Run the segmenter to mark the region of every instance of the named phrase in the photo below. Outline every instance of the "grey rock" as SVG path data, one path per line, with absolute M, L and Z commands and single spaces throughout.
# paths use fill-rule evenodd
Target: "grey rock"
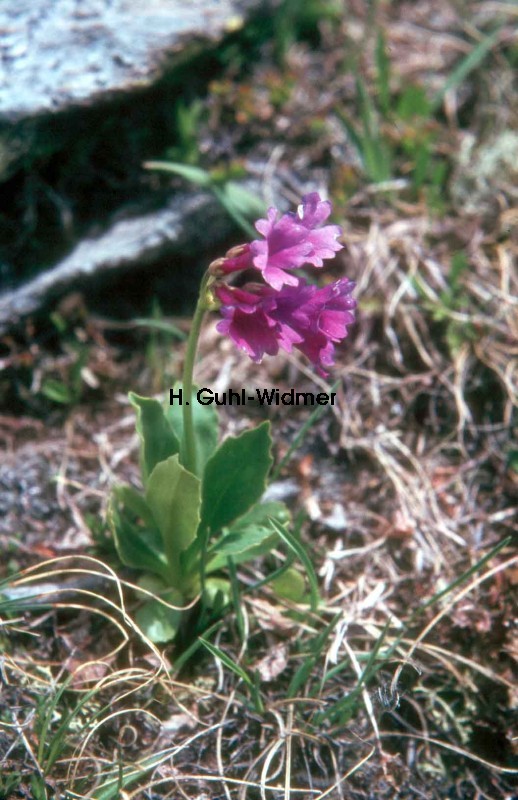
M 245 13 L 260 4 L 258 0 L 135 0 L 0 0 L 0 121 L 13 123 L 29 117 L 62 111 L 74 106 L 91 105 L 119 94 L 150 86 L 166 71 L 172 59 L 196 38 L 206 41 L 218 41 L 226 31 L 239 27 L 243 22 Z
M 15 178 L 9 190 L 13 193 L 4 209 L 2 252 L 3 271 L 12 286 L 21 280 L 15 273 L 33 272 L 50 241 L 56 263 L 26 284 L 0 295 L 0 333 L 4 333 L 21 320 L 73 288 L 76 281 L 85 281 L 107 271 L 138 268 L 174 254 L 185 255 L 194 242 L 201 254 L 214 247 L 233 229 L 227 216 L 211 195 L 196 193 L 179 195 L 158 211 L 149 212 L 152 191 L 142 179 L 140 164 L 157 153 L 157 141 L 152 134 L 163 117 L 129 115 L 132 124 L 126 125 L 128 108 L 147 108 L 153 97 L 153 108 L 171 107 L 170 78 L 183 70 L 182 64 L 222 39 L 225 33 L 243 26 L 247 13 L 264 5 L 264 0 L 19 0 L 0 0 L 0 182 Z M 100 117 L 111 122 L 106 129 L 119 148 L 105 148 L 94 122 Z M 52 197 L 57 205 L 48 215 L 52 225 L 59 208 L 64 212 L 54 230 L 47 233 L 45 213 L 38 217 L 40 201 L 45 209 L 52 206 Z M 90 230 L 119 215 L 104 234 L 94 237 Z M 27 208 L 33 185 L 39 186 L 45 196 Z M 66 165 L 80 163 L 81 181 Z M 133 123 L 146 135 L 133 136 Z M 61 166 L 45 171 L 52 159 Z M 84 198 L 93 193 L 91 208 Z M 172 130 L 160 131 L 167 140 Z M 133 210 L 131 219 L 127 210 L 130 201 Z
M 206 250 L 217 245 L 216 236 L 221 242 L 234 228 L 228 216 L 210 194 L 176 195 L 166 207 L 156 212 L 115 222 L 102 236 L 82 240 L 69 255 L 52 268 L 15 290 L 0 295 L 0 335 L 5 333 L 27 315 L 34 313 L 44 304 L 72 288 L 77 281 L 97 276 L 101 272 L 141 267 L 167 255 L 184 254 L 195 251 L 200 255 Z

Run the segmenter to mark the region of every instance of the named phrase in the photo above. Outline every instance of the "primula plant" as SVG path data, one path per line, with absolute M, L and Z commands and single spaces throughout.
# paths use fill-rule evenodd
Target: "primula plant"
M 280 215 L 274 207 L 255 226 L 262 238 L 236 247 L 210 265 L 203 278 L 186 351 L 182 381 L 171 389 L 169 405 L 133 394 L 129 395 L 137 414 L 137 429 L 141 442 L 142 494 L 128 485 L 114 489 L 108 515 L 122 563 L 146 572 L 139 584 L 160 598 L 145 601 L 136 617 L 146 634 L 156 642 L 174 639 L 182 619 L 182 609 L 201 597 L 202 607 L 216 613 L 230 600 L 235 565 L 270 551 L 281 539 L 300 556 L 296 538 L 285 527 L 290 518 L 283 503 L 261 501 L 272 464 L 270 426 L 269 421 L 218 444 L 218 420 L 213 407 L 199 403 L 193 374 L 200 331 L 206 312 L 219 312 L 222 318 L 216 327 L 256 362 L 283 349 L 289 353 L 295 348 L 304 354 L 323 377 L 334 363 L 334 345 L 344 339 L 354 319 L 353 283 L 344 277 L 320 289 L 298 274 L 301 267 L 319 268 L 341 248 L 339 226 L 326 224 L 332 205 L 314 193 L 305 196 L 297 212 Z

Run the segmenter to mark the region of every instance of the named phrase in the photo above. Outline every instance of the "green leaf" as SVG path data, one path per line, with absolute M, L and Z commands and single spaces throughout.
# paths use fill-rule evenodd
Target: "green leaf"
M 201 531 L 216 532 L 227 526 L 250 509 L 252 505 L 258 501 L 265 489 L 267 476 L 272 464 L 270 428 L 269 422 L 264 422 L 259 426 L 236 437 L 230 437 L 223 442 L 206 464 L 203 480 Z
M 146 637 L 154 643 L 165 643 L 174 639 L 177 633 L 181 617 L 181 612 L 170 609 L 157 601 L 149 601 L 142 606 L 136 611 L 135 618 L 138 625 Z
M 196 396 L 200 388 L 194 385 L 190 402 L 192 406 L 194 432 L 197 455 L 197 462 L 200 478 L 207 461 L 216 449 L 218 438 L 218 417 L 213 405 L 203 405 L 197 401 Z M 183 421 L 182 406 L 176 401 L 167 408 L 166 415 L 179 442 L 183 442 Z M 173 394 L 177 395 L 182 388 L 180 383 L 175 383 L 173 390 Z M 189 399 L 184 396 L 182 399 L 184 403 Z M 183 453 L 181 448 L 180 455 L 182 461 Z
M 288 509 L 284 503 L 279 501 L 266 501 L 268 502 L 259 503 L 253 506 L 246 514 L 239 518 L 230 530 L 238 530 L 244 527 L 257 526 L 266 526 L 273 518 L 280 524 L 285 524 L 290 521 L 291 515 Z
M 297 569 L 291 567 L 278 577 L 274 579 L 271 583 L 272 588 L 274 592 L 278 597 L 297 602 L 302 601 L 305 593 L 305 582 L 303 577 Z
M 138 625 L 146 636 L 154 643 L 164 643 L 174 639 L 180 626 L 183 610 L 171 608 L 158 600 L 147 600 L 137 611 L 135 617 Z M 173 590 L 161 591 L 159 587 L 147 586 L 145 588 L 156 591 L 166 602 L 175 605 L 182 606 L 182 596 Z
M 118 555 L 122 562 L 129 567 L 148 570 L 165 578 L 168 578 L 168 567 L 161 536 L 155 525 L 151 512 L 142 496 L 129 486 L 122 486 L 114 488 L 108 509 L 108 522 L 113 534 Z M 137 521 L 141 520 L 143 524 Z
M 243 554 L 243 552 L 256 547 L 263 542 L 266 538 L 270 538 L 274 540 L 278 538 L 273 532 L 271 527 L 250 526 L 224 535 L 217 544 L 215 548 L 222 561 L 223 565 L 227 556 L 238 556 Z
M 180 593 L 174 589 L 169 588 L 163 580 L 150 575 L 144 575 L 139 581 L 139 586 L 148 592 L 152 592 L 157 598 L 149 598 L 149 595 L 143 595 L 146 599 L 135 615 L 136 622 L 147 637 L 155 643 L 162 643 L 170 641 L 176 636 L 182 617 L 184 601 Z M 168 604 L 179 607 L 171 609 Z
M 146 501 L 153 515 L 154 520 L 161 534 L 173 586 L 181 591 L 189 586 L 190 575 L 186 575 L 181 568 L 180 555 L 194 541 L 200 518 L 200 481 L 180 465 L 177 454 L 157 464 L 149 477 L 146 490 Z
M 203 594 L 203 601 L 206 606 L 217 613 L 221 613 L 222 609 L 230 603 L 231 597 L 231 584 L 227 579 L 216 577 L 210 577 L 205 582 Z
M 225 534 L 213 543 L 209 551 L 209 559 L 206 569 L 207 573 L 225 567 L 228 556 L 232 557 L 235 563 L 241 563 L 269 552 L 278 540 L 278 536 L 271 523 L 271 518 L 275 518 L 280 524 L 285 524 L 289 519 L 289 512 L 283 503 L 273 501 L 253 506 L 250 511 L 235 522 Z
M 141 397 L 130 391 L 129 399 L 137 413 L 136 429 L 141 441 L 141 468 L 144 485 L 156 464 L 179 452 L 179 443 L 165 414 L 162 406 L 156 399 Z

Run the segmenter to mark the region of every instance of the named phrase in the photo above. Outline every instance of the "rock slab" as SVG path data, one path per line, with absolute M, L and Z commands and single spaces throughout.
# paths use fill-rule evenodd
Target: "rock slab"
M 7 0 L 0 1 L 0 122 L 13 124 L 27 118 L 63 111 L 75 106 L 88 105 L 111 99 L 118 94 L 150 86 L 166 71 L 172 58 L 196 38 L 216 42 L 226 32 L 237 29 L 243 24 L 245 13 L 259 5 L 258 0 L 130 0 Z
M 82 240 L 68 256 L 52 268 L 15 290 L 0 295 L 0 335 L 5 334 L 26 316 L 35 312 L 43 305 L 55 299 L 85 279 L 94 279 L 101 273 L 151 265 L 156 259 L 199 250 L 198 255 L 215 243 L 214 231 L 218 232 L 219 241 L 229 234 L 233 227 L 229 217 L 211 195 L 195 192 L 189 195 L 175 195 L 166 207 L 156 212 L 116 222 L 102 236 Z

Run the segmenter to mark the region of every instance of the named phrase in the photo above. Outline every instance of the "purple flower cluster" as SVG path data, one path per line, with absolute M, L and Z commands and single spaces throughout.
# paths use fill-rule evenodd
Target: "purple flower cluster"
M 268 210 L 267 219 L 258 220 L 255 227 L 264 238 L 235 248 L 213 265 L 217 272 L 225 274 L 253 268 L 261 273 L 264 284 L 250 283 L 241 288 L 220 284 L 214 291 L 221 305 L 222 320 L 217 327 L 220 332 L 226 334 L 255 361 L 260 361 L 264 354 L 275 355 L 281 348 L 290 353 L 294 346 L 305 355 L 324 377 L 334 362 L 334 344 L 347 337 L 347 326 L 353 323 L 356 301 L 350 296 L 355 284 L 344 277 L 320 289 L 293 274 L 294 270 L 306 265 L 322 268 L 324 259 L 332 258 L 343 246 L 336 241 L 342 230 L 336 225 L 323 225 L 331 213 L 331 203 L 321 200 L 317 192 L 305 195 L 296 215 L 290 212 L 279 217 L 275 207 Z

